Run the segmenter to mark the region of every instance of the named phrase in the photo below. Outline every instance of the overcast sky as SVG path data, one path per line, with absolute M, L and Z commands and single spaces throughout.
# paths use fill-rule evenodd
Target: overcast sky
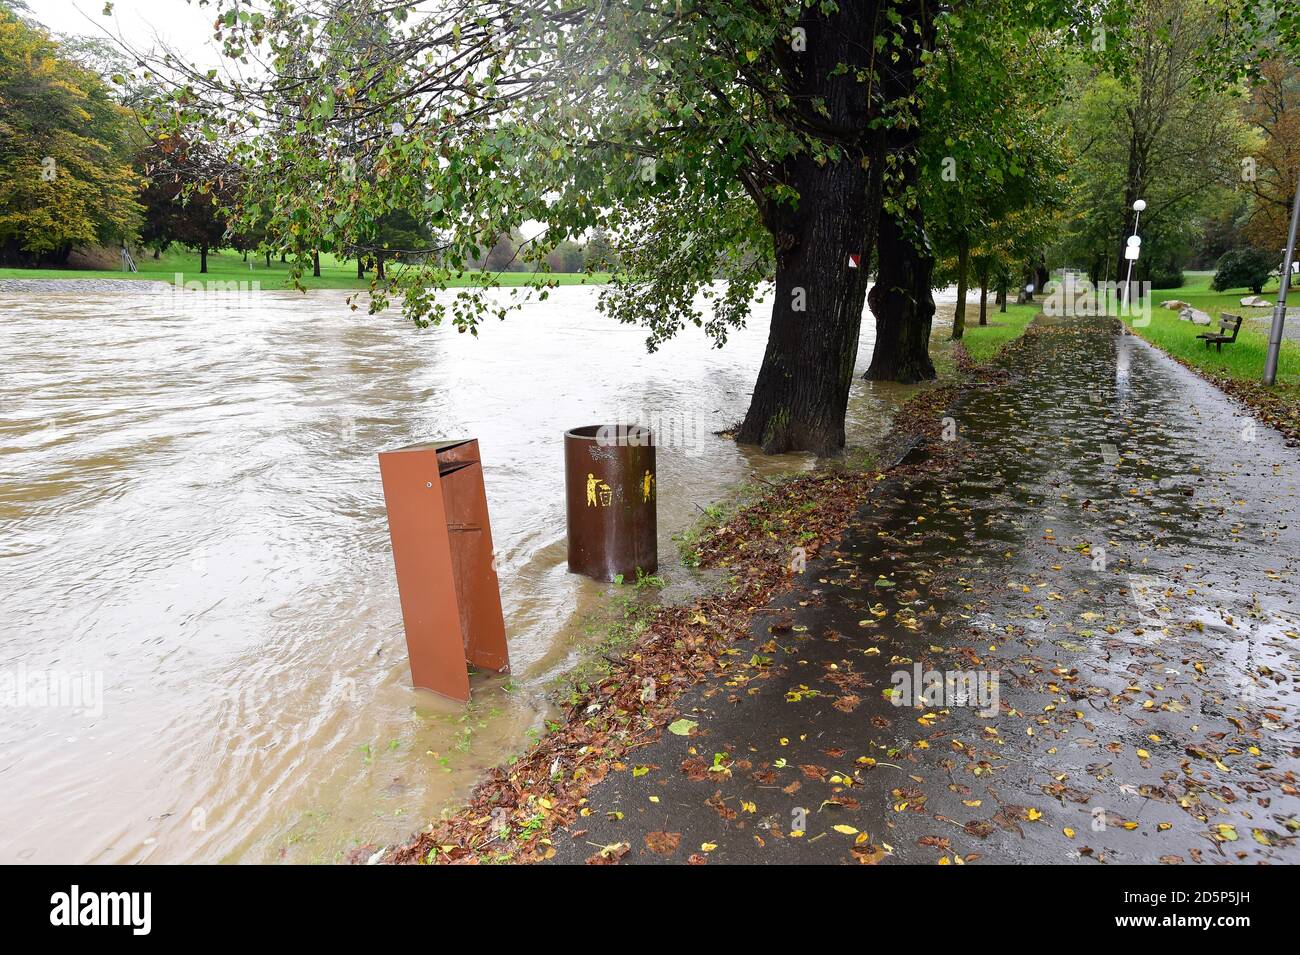
M 205 52 L 211 40 L 213 23 L 216 18 L 215 5 L 210 2 L 202 7 L 194 0 L 113 0 L 111 16 L 103 16 L 104 0 L 27 0 L 31 15 L 54 32 L 63 34 L 104 35 L 104 29 L 120 36 L 133 46 L 146 49 L 156 46 L 159 39 L 188 58 L 206 65 L 215 65 L 218 59 L 215 52 Z

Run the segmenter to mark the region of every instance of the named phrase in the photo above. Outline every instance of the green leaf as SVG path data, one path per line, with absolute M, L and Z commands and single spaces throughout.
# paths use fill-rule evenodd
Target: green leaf
M 668 728 L 671 733 L 681 736 L 691 736 L 700 724 L 696 721 L 685 718 L 681 718 L 669 724 Z

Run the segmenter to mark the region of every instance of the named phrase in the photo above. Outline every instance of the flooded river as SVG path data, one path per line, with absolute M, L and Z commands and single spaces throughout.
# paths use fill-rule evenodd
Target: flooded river
M 11 692 L 0 703 L 0 862 L 338 862 L 355 846 L 403 839 L 469 790 L 482 770 L 521 750 L 550 714 L 544 691 L 594 640 L 590 620 L 612 589 L 566 573 L 562 434 L 566 428 L 612 420 L 642 420 L 666 436 L 658 458 L 661 572 L 683 576 L 673 537 L 744 481 L 811 467 L 807 456 L 763 457 L 712 434 L 742 417 L 765 344 L 766 310 L 719 351 L 694 329 L 648 356 L 641 331 L 600 317 L 592 288 L 565 287 L 473 338 L 445 328 L 417 331 L 394 312 L 375 317 L 348 309 L 343 292 L 0 295 L 0 675 Z M 411 688 L 376 453 L 413 442 L 462 435 L 479 438 L 500 576 L 513 673 L 476 676 L 467 708 Z M 864 444 L 880 433 L 904 390 L 858 381 L 850 407 L 850 444 Z M 870 359 L 873 329 L 868 315 L 858 355 L 859 373 Z

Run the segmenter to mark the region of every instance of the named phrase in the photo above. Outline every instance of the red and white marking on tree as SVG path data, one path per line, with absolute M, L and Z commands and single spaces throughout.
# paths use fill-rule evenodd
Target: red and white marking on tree
M 848 258 L 848 267 L 852 269 L 856 269 L 860 267 L 861 254 L 850 254 Z

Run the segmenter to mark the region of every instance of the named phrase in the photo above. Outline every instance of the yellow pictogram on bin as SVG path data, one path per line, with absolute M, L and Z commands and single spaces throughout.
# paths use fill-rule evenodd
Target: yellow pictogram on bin
M 612 504 L 612 490 L 608 484 L 596 478 L 593 474 L 589 473 L 586 488 L 587 506 L 592 507 L 596 506 L 607 507 Z

